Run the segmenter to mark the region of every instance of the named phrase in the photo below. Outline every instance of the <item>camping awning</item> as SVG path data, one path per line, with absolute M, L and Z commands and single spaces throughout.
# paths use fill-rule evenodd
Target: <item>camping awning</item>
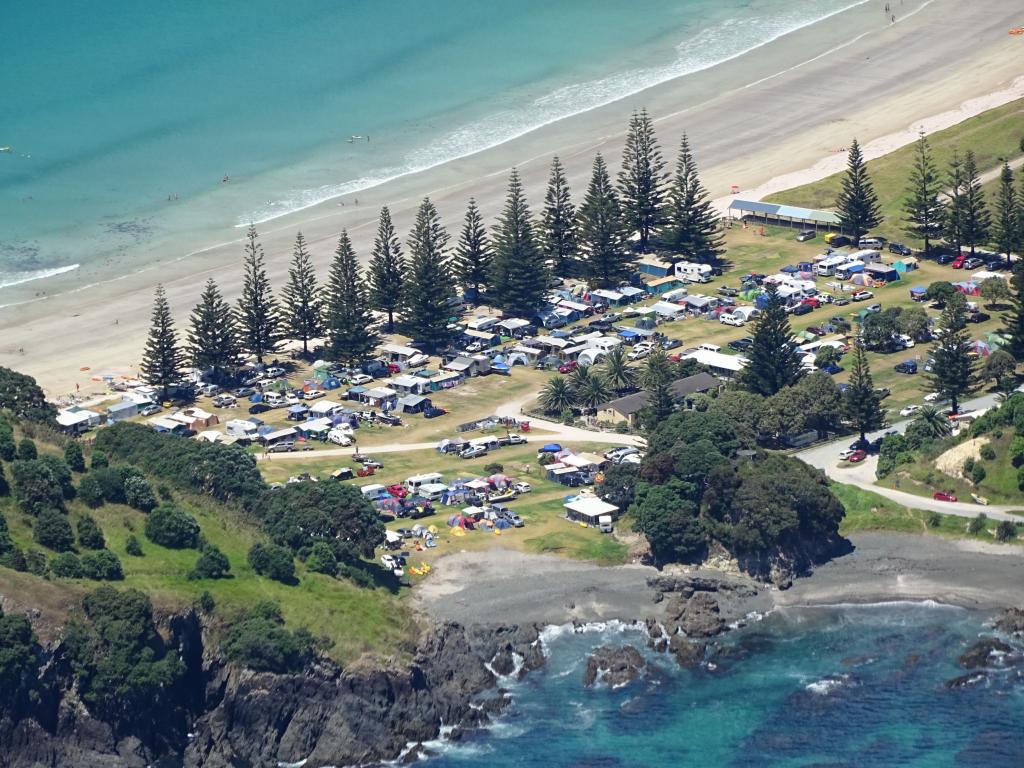
M 618 507 L 612 504 L 606 502 L 596 497 L 588 496 L 586 497 L 578 497 L 574 500 L 564 504 L 564 507 L 580 516 L 591 519 L 595 519 L 603 515 L 611 515 L 618 512 Z

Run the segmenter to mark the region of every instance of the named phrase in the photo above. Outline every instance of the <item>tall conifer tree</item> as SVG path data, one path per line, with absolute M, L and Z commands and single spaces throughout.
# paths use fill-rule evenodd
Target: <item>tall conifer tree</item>
M 842 182 L 841 190 L 836 202 L 836 206 L 841 228 L 850 235 L 855 243 L 871 229 L 878 226 L 883 220 L 877 196 L 873 188 L 858 141 L 854 137 L 848 156 L 847 172 Z
M 637 247 L 643 253 L 649 252 L 652 234 L 662 225 L 664 213 L 665 166 L 653 127 L 653 122 L 645 110 L 634 114 L 630 121 L 622 158 L 622 168 L 619 175 L 619 191 L 624 220 L 628 229 L 638 235 Z
M 768 300 L 767 305 L 756 319 L 752 345 L 748 354 L 748 363 L 740 374 L 741 382 L 749 391 L 766 396 L 771 396 L 798 381 L 804 373 L 797 354 L 797 347 L 783 303 L 775 285 L 769 284 L 766 289 Z
M 1010 297 L 1011 309 L 1004 317 L 1004 324 L 1003 331 L 1009 338 L 1007 349 L 1019 363 L 1024 361 L 1024 262 L 1018 262 L 1010 282 L 1012 288 Z
M 928 254 L 930 241 L 939 237 L 943 233 L 944 205 L 940 197 L 942 183 L 931 155 L 931 149 L 926 137 L 922 134 L 915 145 L 915 159 L 908 182 L 907 197 L 904 207 L 906 218 L 906 232 L 908 236 L 924 241 L 924 251 Z M 961 169 L 958 164 L 956 171 L 959 177 Z M 957 224 L 956 236 L 959 236 L 959 225 Z M 959 185 L 956 191 L 959 196 Z
M 849 385 L 843 394 L 843 404 L 846 417 L 860 434 L 861 442 L 865 440 L 866 433 L 880 428 L 884 423 L 884 412 L 881 407 L 879 395 L 875 390 L 866 355 L 862 345 L 859 342 L 855 344 L 853 365 Z
M 927 383 L 936 391 L 951 401 L 952 412 L 957 413 L 962 399 L 976 390 L 978 385 L 977 366 L 972 353 L 970 336 L 966 327 L 966 302 L 961 294 L 957 294 L 946 305 L 940 318 L 940 326 L 946 331 L 933 347 L 932 352 L 933 363 L 932 370 L 926 377 Z
M 179 380 L 181 376 L 182 355 L 180 350 L 172 316 L 163 286 L 158 284 L 155 293 L 150 331 L 144 348 L 141 365 L 141 372 L 146 382 L 161 389 L 166 400 L 169 385 Z
M 262 362 L 265 356 L 274 352 L 280 338 L 279 331 L 279 315 L 277 303 L 273 298 L 264 263 L 264 255 L 255 227 L 251 225 L 246 235 L 243 290 L 237 306 L 237 315 L 243 349 L 256 356 L 258 362 Z
M 547 272 L 542 252 L 535 237 L 529 209 L 518 173 L 514 168 L 510 175 L 505 207 L 493 231 L 494 255 L 492 261 L 491 287 L 494 293 L 493 303 L 510 316 L 529 316 L 543 307 L 547 284 Z
M 215 281 L 211 277 L 207 282 L 199 302 L 195 307 L 190 317 L 190 328 L 188 336 L 188 349 L 193 365 L 202 371 L 212 370 L 214 382 L 223 381 L 226 374 L 232 371 L 236 363 L 240 349 L 236 322 L 230 306 L 224 299 Z
M 1019 230 L 1019 203 L 1014 183 L 1014 174 L 1008 163 L 1004 163 L 1001 173 L 996 201 L 995 219 L 992 234 L 994 241 L 1000 252 L 1006 255 L 1008 267 L 1012 268 L 1011 254 L 1018 244 Z
M 491 248 L 481 215 L 474 199 L 470 198 L 460 238 L 455 250 L 454 269 L 457 279 L 465 290 L 471 291 L 474 304 L 479 302 L 479 289 L 488 285 L 490 272 Z
M 303 355 L 308 355 L 308 341 L 319 336 L 322 332 L 323 304 L 311 258 L 301 232 L 298 232 L 293 249 L 293 255 L 288 274 L 288 281 L 282 291 L 285 321 L 289 336 L 301 340 L 303 345 Z
M 560 276 L 575 275 L 577 250 L 576 211 L 571 199 L 571 192 L 560 161 L 558 157 L 553 157 L 550 176 L 545 196 L 542 225 L 542 238 L 544 254 L 554 274 Z
M 962 244 L 970 247 L 973 257 L 977 246 L 988 242 L 991 230 L 992 220 L 986 201 L 973 151 L 969 150 L 965 153 L 963 168 L 963 189 L 961 207 L 961 236 Z
M 628 278 L 631 272 L 632 255 L 627 242 L 626 229 L 623 222 L 621 208 L 602 156 L 598 153 L 593 163 L 592 174 L 583 202 L 579 210 L 579 223 L 578 227 L 581 251 L 584 258 L 583 271 L 592 286 L 606 288 L 614 286 Z
M 403 306 L 404 300 L 403 295 L 405 276 L 407 269 L 400 242 L 393 225 L 389 209 L 383 206 L 380 214 L 378 228 L 375 238 L 369 266 L 369 296 L 372 307 L 387 313 L 388 321 L 387 332 L 391 334 L 394 330 L 394 314 Z
M 719 229 L 719 221 L 707 192 L 699 177 L 697 165 L 689 146 L 688 137 L 684 134 L 681 140 L 674 177 L 668 197 L 668 206 L 665 226 L 661 236 L 662 242 L 670 252 L 664 258 L 671 262 L 677 261 L 679 256 L 703 263 L 712 263 L 720 252 L 724 242 Z
M 347 231 L 342 230 L 331 266 L 327 286 L 326 315 L 327 349 L 332 358 L 348 365 L 356 364 L 367 358 L 375 349 L 379 340 L 372 328 L 373 319 L 368 300 L 364 276 L 360 268 Z
M 447 344 L 451 339 L 451 333 L 448 327 L 448 298 L 453 294 L 453 280 L 448 259 L 447 246 L 450 239 L 432 202 L 426 197 L 419 207 L 413 229 L 408 241 L 410 257 L 408 270 L 409 276 L 408 285 L 405 291 L 404 324 L 405 332 L 431 352 Z
M 954 150 L 947 176 L 946 185 L 947 187 L 945 209 L 943 220 L 943 238 L 959 253 L 964 240 L 965 221 L 967 198 L 967 192 L 964 162 Z

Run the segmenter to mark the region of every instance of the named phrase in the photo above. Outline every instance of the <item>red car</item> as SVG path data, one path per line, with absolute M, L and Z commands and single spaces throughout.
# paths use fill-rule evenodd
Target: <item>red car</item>
M 564 374 L 568 374 L 574 371 L 579 367 L 577 361 L 569 361 L 559 366 L 559 373 Z
M 961 255 L 956 257 L 951 264 L 952 269 L 960 269 L 964 268 L 966 257 Z
M 387 492 L 392 496 L 403 500 L 408 494 L 408 490 L 400 484 L 394 484 L 387 487 Z
M 808 332 L 820 337 L 827 335 L 826 331 L 820 327 L 816 326 L 811 326 L 807 328 Z
M 806 297 L 801 301 L 801 305 L 802 304 L 810 306 L 814 309 L 819 308 L 821 303 L 820 300 L 814 297 Z
M 852 463 L 857 463 L 863 461 L 867 456 L 867 452 L 862 449 L 859 449 L 849 456 L 848 461 Z
M 954 494 L 945 492 L 936 492 L 932 495 L 934 500 L 949 502 L 957 502 L 957 498 Z

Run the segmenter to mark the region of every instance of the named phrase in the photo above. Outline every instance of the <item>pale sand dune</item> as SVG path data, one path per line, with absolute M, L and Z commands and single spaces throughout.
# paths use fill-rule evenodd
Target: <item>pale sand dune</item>
M 551 155 L 561 155 L 578 198 L 582 192 L 595 150 L 603 151 L 616 169 L 624 125 L 631 110 L 645 106 L 657 120 L 658 132 L 670 160 L 682 131 L 688 131 L 713 197 L 724 196 L 732 183 L 753 191 L 782 176 L 838 160 L 835 151 L 856 135 L 863 143 L 912 140 L 920 126 L 932 130 L 996 104 L 1024 72 L 1024 39 L 1007 35 L 1008 28 L 1021 24 L 1019 3 L 1004 0 L 931 0 L 917 13 L 890 26 L 876 2 L 868 2 L 826 22 L 805 29 L 710 70 L 656 87 L 623 101 L 556 123 L 494 149 L 359 193 L 360 206 L 326 203 L 260 227 L 274 285 L 281 286 L 295 232 L 301 228 L 324 272 L 341 227 L 347 227 L 360 254 L 367 256 L 380 204 L 390 204 L 399 231 L 406 232 L 419 199 L 429 193 L 454 233 L 460 223 L 467 197 L 475 196 L 487 218 L 500 210 L 509 165 L 518 164 L 534 208 L 541 201 Z M 34 374 L 53 396 L 72 391 L 77 382 L 87 391 L 97 370 L 129 371 L 137 364 L 148 323 L 154 283 L 161 281 L 182 324 L 208 276 L 214 276 L 232 300 L 239 292 L 240 230 L 229 229 L 220 244 L 188 255 L 167 244 L 96 267 L 0 294 L 0 358 L 0 363 Z M 828 165 L 790 179 L 807 180 L 833 167 Z M 33 298 L 42 286 L 50 298 Z

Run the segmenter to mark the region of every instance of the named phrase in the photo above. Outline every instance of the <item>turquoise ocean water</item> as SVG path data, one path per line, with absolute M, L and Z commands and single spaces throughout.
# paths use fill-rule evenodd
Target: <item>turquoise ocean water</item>
M 333 0 L 143 3 L 126 0 L 86 3 L 63 0 L 13 0 L 5 4 L 0 31 L 0 146 L 10 149 L 0 153 L 0 289 L 128 251 L 144 261 L 146 247 L 179 236 L 182 250 L 232 235 L 236 225 L 262 221 L 402 175 L 494 146 L 539 127 L 732 57 L 859 2 L 850 0 L 519 0 L 511 4 L 476 0 Z
M 515 704 L 496 725 L 458 746 L 441 746 L 442 754 L 423 764 L 437 768 L 507 768 L 526 766 L 567 768 L 1008 768 L 1024 764 L 1024 674 L 1017 669 L 991 672 L 988 682 L 956 690 L 947 689 L 944 683 L 963 674 L 955 659 L 984 632 L 980 618 L 955 608 L 897 602 L 883 606 L 787 610 L 743 629 L 727 639 L 732 651 L 712 670 L 682 671 L 667 656 L 649 655 L 658 668 L 646 678 L 618 690 L 582 687 L 586 654 L 603 644 L 644 646 L 644 635 L 616 628 L 577 634 L 565 630 L 547 634 L 548 667 L 511 686 Z

